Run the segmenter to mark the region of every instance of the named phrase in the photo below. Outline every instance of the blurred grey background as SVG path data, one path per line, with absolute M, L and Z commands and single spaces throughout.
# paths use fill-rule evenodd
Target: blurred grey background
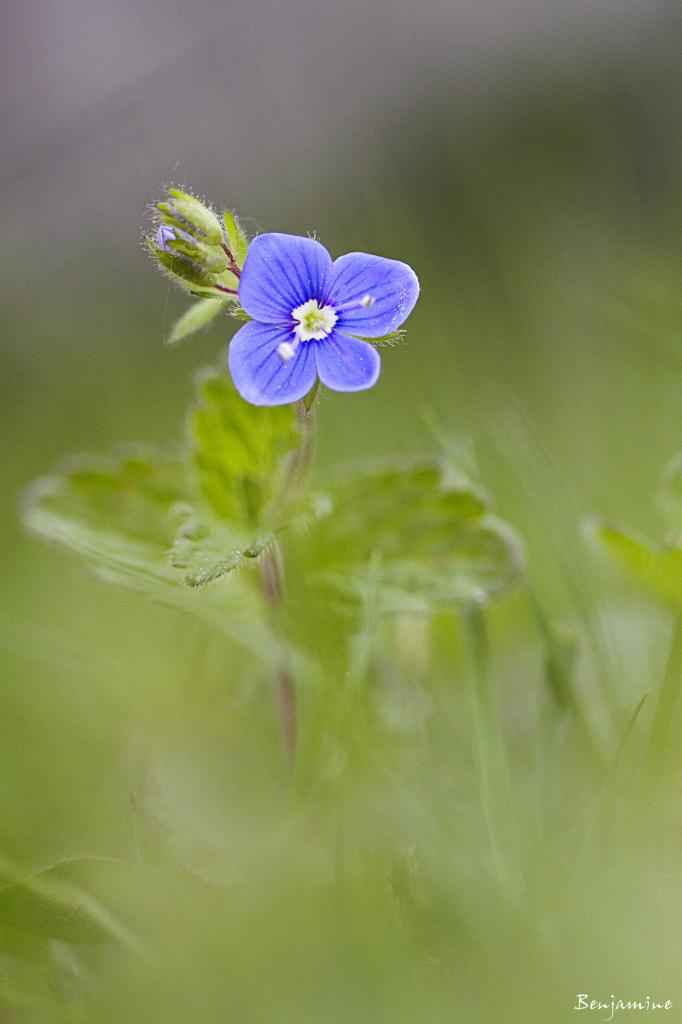
M 531 0 L 428 2 L 324 3 L 257 0 L 248 3 L 80 2 L 18 4 L 4 3 L 1 84 L 3 129 L 2 170 L 6 205 L 5 234 L 27 260 L 38 238 L 59 270 L 71 246 L 87 246 L 93 269 L 107 269 L 107 255 L 135 234 L 145 201 L 164 179 L 186 179 L 263 219 L 289 223 L 294 209 L 301 223 L 345 196 L 367 191 L 371 176 L 409 155 L 427 161 L 427 153 L 414 152 L 417 133 L 454 141 L 466 152 L 478 143 L 491 116 L 506 113 L 512 131 L 515 106 L 611 73 L 611 89 L 646 74 L 664 107 L 671 102 L 679 47 L 680 18 L 678 5 L 639 0 Z M 17 281 L 22 260 L 11 262 Z

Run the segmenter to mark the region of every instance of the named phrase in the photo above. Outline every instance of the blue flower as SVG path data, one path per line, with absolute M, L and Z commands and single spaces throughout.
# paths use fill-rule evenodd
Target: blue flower
M 251 404 L 272 406 L 299 401 L 313 386 L 317 376 L 329 389 L 345 392 L 362 391 L 375 385 L 380 372 L 380 357 L 375 347 L 361 338 L 379 338 L 400 328 L 415 305 L 419 291 L 417 276 L 405 263 L 363 253 L 349 253 L 333 262 L 325 247 L 313 239 L 270 232 L 256 237 L 250 245 L 240 279 L 239 298 L 244 311 L 254 319 L 241 328 L 230 344 L 229 367 L 238 391 Z

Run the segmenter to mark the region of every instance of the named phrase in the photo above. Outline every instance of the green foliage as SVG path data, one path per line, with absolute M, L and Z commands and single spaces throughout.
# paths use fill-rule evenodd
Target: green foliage
M 657 544 L 629 530 L 597 521 L 593 529 L 593 535 L 610 557 L 623 568 L 630 572 L 639 583 L 658 597 L 674 606 L 682 606 L 682 548 L 665 544 Z
M 436 461 L 392 466 L 342 481 L 330 489 L 327 508 L 296 543 L 314 550 L 314 573 L 347 598 L 361 599 L 366 591 L 368 565 L 373 564 L 373 586 L 379 586 L 381 608 L 386 611 L 419 610 L 470 603 L 481 603 L 508 592 L 519 580 L 523 567 L 523 552 L 519 539 L 508 526 L 490 514 L 481 492 L 465 480 L 449 478 L 446 466 Z
M 426 461 L 388 466 L 333 484 L 325 494 L 302 493 L 309 442 L 300 426 L 309 426 L 311 414 L 288 407 L 263 408 L 250 405 L 237 394 L 226 370 L 208 369 L 197 379 L 198 402 L 188 418 L 189 445 L 172 454 L 132 448 L 115 457 L 73 460 L 57 475 L 39 481 L 26 498 L 25 515 L 28 527 L 47 539 L 56 540 L 86 558 L 99 577 L 146 593 L 160 601 L 189 611 L 234 637 L 236 617 L 223 611 L 239 603 L 243 616 L 251 619 L 239 638 L 252 651 L 269 630 L 253 601 L 259 588 L 249 589 L 250 575 L 226 587 L 214 585 L 258 560 L 279 539 L 292 563 L 291 592 L 304 585 L 310 595 L 319 594 L 318 613 L 323 615 L 326 601 L 358 608 L 365 600 L 369 567 L 382 611 L 422 610 L 489 600 L 508 591 L 518 581 L 523 563 L 521 546 L 513 531 L 490 514 L 482 494 L 467 481 L 453 477 L 441 462 Z M 207 594 L 193 600 L 189 591 L 209 585 Z M 259 652 L 267 656 L 273 645 L 265 642 Z
M 365 339 L 371 341 L 371 344 L 377 347 L 394 347 L 402 340 L 406 332 L 402 329 L 397 329 L 391 333 L 370 339 Z
M 238 267 L 242 267 L 245 260 L 248 248 L 248 239 L 238 220 L 237 216 L 234 212 L 225 210 L 223 216 L 228 241 L 227 243 Z
M 629 529 L 597 520 L 591 526 L 591 534 L 614 561 L 629 572 L 639 583 L 660 599 L 677 609 L 682 608 L 682 453 L 678 453 L 665 468 L 657 496 L 657 503 L 667 526 L 666 536 L 663 542 L 656 542 Z
M 272 542 L 271 532 L 260 527 L 282 472 L 281 463 L 298 438 L 293 410 L 257 410 L 247 404 L 233 388 L 226 371 L 211 370 L 200 378 L 201 403 L 190 418 L 194 444 L 171 454 L 145 449 L 131 449 L 114 458 L 89 457 L 72 461 L 57 474 L 39 480 L 29 491 L 24 506 L 26 525 L 43 538 L 64 545 L 85 559 L 100 579 L 141 592 L 162 602 L 190 612 L 265 657 L 272 650 L 268 629 L 261 621 L 248 580 L 226 588 L 214 588 L 199 600 L 189 591 L 216 581 L 247 564 L 253 564 Z
M 13 878 L 10 884 L 0 886 L 0 925 L 63 942 L 90 944 L 114 939 L 138 954 L 142 950 L 141 943 L 126 925 L 119 920 L 98 897 L 98 891 L 112 883 L 119 891 L 143 884 L 143 870 L 138 866 L 107 858 L 83 857 L 64 860 L 38 873 L 27 875 L 4 860 L 0 861 L 0 876 Z
M 146 447 L 126 449 L 117 457 L 80 457 L 67 462 L 60 474 L 40 480 L 29 493 L 25 505 L 28 525 L 37 532 L 49 534 L 57 520 L 86 523 L 93 532 L 103 535 L 110 531 L 112 536 L 126 537 L 133 549 L 164 550 L 176 534 L 171 512 L 178 502 L 186 501 L 191 495 L 191 482 L 187 467 L 179 456 L 162 453 Z
M 197 384 L 199 401 L 189 418 L 189 436 L 201 493 L 218 517 L 233 522 L 253 526 L 267 520 L 268 512 L 272 513 L 272 501 L 280 483 L 283 458 L 294 448 L 300 439 L 294 407 L 290 406 L 267 408 L 250 405 L 239 396 L 226 373 L 218 370 L 207 370 L 199 378 Z
M 187 493 L 182 485 L 187 481 L 186 470 L 180 463 L 169 461 L 158 452 L 134 455 L 132 473 L 130 457 L 81 461 L 74 467 L 66 466 L 60 474 L 40 480 L 28 493 L 24 506 L 25 523 L 30 529 L 47 539 L 59 542 L 84 557 L 100 578 L 162 597 L 173 591 L 180 577 L 167 562 L 166 553 L 175 536 L 177 524 L 173 522 L 172 510 L 178 501 L 186 499 Z
M 167 339 L 168 345 L 174 345 L 200 330 L 210 323 L 225 309 L 226 301 L 220 298 L 202 298 L 187 309 L 185 313 L 179 318 L 173 327 Z
M 187 509 L 187 518 L 178 531 L 170 551 L 170 559 L 173 566 L 184 571 L 187 585 L 196 588 L 212 583 L 242 567 L 247 561 L 259 558 L 274 542 L 274 534 L 269 534 L 254 540 L 243 547 L 239 547 L 240 537 L 232 526 L 216 519 L 200 520 L 192 509 Z
M 239 273 L 245 259 L 248 246 L 247 238 L 234 214 L 225 212 L 222 222 L 208 206 L 190 194 L 174 188 L 167 188 L 168 198 L 157 203 L 155 207 L 156 224 L 163 230 L 163 240 L 161 245 L 156 231 L 146 237 L 146 245 L 151 255 L 184 289 L 201 298 L 225 296 L 225 289 L 229 289 L 236 301 L 239 281 Z M 172 342 L 188 335 L 212 319 L 205 307 L 193 307 L 177 325 L 171 338 Z

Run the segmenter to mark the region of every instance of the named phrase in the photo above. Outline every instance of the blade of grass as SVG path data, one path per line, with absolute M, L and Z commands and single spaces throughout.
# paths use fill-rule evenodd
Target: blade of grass
M 514 803 L 506 743 L 491 671 L 488 633 L 483 607 L 471 604 L 462 610 L 460 616 L 468 662 L 477 755 L 484 815 L 492 853 L 501 880 L 507 887 L 518 888 L 519 854 L 514 815 Z

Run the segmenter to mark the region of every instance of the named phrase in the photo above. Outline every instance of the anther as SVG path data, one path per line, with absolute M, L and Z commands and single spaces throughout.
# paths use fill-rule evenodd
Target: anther
M 286 362 L 294 357 L 296 349 L 290 342 L 281 342 L 277 348 L 277 352 L 281 359 Z
M 374 296 L 368 294 L 357 300 L 353 300 L 339 306 L 335 307 L 338 312 L 342 312 L 358 308 L 370 308 L 375 304 L 376 300 Z

